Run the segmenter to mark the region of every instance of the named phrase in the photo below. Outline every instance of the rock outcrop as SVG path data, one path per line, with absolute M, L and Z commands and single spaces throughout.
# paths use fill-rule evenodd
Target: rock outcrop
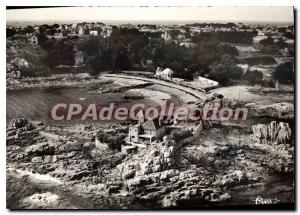
M 263 116 L 268 117 L 272 117 L 280 119 L 290 119 L 294 118 L 294 106 L 292 103 L 282 102 L 280 103 L 278 103 L 270 105 L 258 105 L 254 103 L 249 103 L 244 106 L 247 108 L 248 108 L 250 115 L 257 117 L 261 117 Z
M 255 148 L 267 153 L 261 161 L 263 165 L 266 165 L 270 167 L 274 170 L 278 172 L 293 172 L 294 168 L 294 147 L 292 142 L 291 131 L 288 123 L 281 122 L 277 123 L 274 121 L 269 124 L 260 124 L 252 126 L 253 132 L 252 139 L 254 144 L 250 145 L 251 148 Z
M 178 205 L 179 202 L 186 200 L 195 200 L 200 199 L 213 202 L 216 201 L 221 201 L 230 198 L 228 194 L 223 192 L 217 188 L 211 188 L 213 177 L 209 177 L 205 178 L 206 170 L 203 168 L 192 165 L 187 169 L 183 170 L 179 170 L 177 166 L 179 162 L 177 161 L 178 157 L 178 151 L 179 147 L 175 141 L 167 140 L 166 142 L 158 143 L 149 146 L 136 154 L 129 156 L 127 160 L 118 166 L 126 190 L 138 197 L 145 200 L 155 200 L 164 207 L 170 207 Z
M 253 134 L 253 139 L 255 142 L 264 143 L 270 143 L 268 144 L 276 143 L 274 144 L 287 143 L 291 138 L 291 130 L 288 123 L 281 122 L 277 123 L 275 122 L 277 121 L 273 121 L 269 124 L 260 124 L 252 126 Z
M 119 165 L 118 169 L 119 168 L 122 175 L 122 178 L 126 180 L 131 178 L 135 176 L 142 176 L 148 174 L 159 172 L 169 169 L 174 165 L 175 141 L 168 141 L 166 142 L 159 143 L 150 146 L 144 149 L 137 154 L 132 155 L 132 156 L 128 161 L 124 163 Z
M 214 128 L 202 133 L 196 140 L 186 145 L 166 137 L 163 142 L 157 142 L 141 147 L 135 146 L 132 153 L 124 153 L 128 150 L 120 151 L 96 147 L 94 142 L 95 130 L 103 129 L 103 127 L 80 126 L 63 128 L 52 126 L 35 126 L 35 124 L 24 119 L 16 119 L 11 122 L 7 129 L 7 155 L 8 163 L 19 169 L 56 178 L 72 186 L 77 185 L 82 188 L 82 196 L 90 196 L 94 199 L 99 197 L 112 200 L 120 198 L 126 200 L 132 198 L 134 202 L 138 202 L 149 208 L 180 207 L 194 202 L 208 204 L 215 202 L 225 201 L 230 198 L 228 189 L 243 189 L 259 182 L 263 184 L 270 167 L 279 172 L 293 172 L 293 148 L 291 144 L 291 130 L 287 123 L 279 123 L 273 122 L 268 125 L 259 124 L 253 127 L 253 134 L 251 139 L 248 131 L 244 132 L 239 128 Z
M 237 170 L 221 176 L 217 178 L 217 180 L 213 183 L 221 187 L 226 187 L 228 188 L 240 186 L 251 184 L 253 182 L 255 183 L 260 181 L 262 178 L 256 174 L 252 173 L 253 172 L 248 172 Z
M 26 119 L 22 118 L 19 118 L 11 120 L 8 126 L 8 130 L 14 130 L 18 129 L 23 128 L 28 131 L 33 129 L 33 127 L 32 123 L 31 123 Z

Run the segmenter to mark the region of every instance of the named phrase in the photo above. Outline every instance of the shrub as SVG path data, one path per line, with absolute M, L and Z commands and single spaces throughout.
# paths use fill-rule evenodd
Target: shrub
M 263 78 L 263 74 L 262 72 L 257 70 L 252 70 L 254 71 L 247 70 L 244 76 L 246 80 L 248 80 L 249 83 L 254 85 L 255 84 L 259 84 Z
M 172 129 L 170 136 L 170 140 L 180 141 L 181 140 L 193 135 L 191 131 L 189 130 L 174 129 L 173 131 Z
M 285 63 L 278 65 L 275 69 L 274 73 L 272 74 L 273 78 L 279 81 L 279 83 L 294 83 L 295 78 L 294 67 L 293 63 L 291 62 L 285 62 Z
M 97 136 L 98 140 L 104 143 L 106 143 L 111 150 L 116 150 L 120 151 L 121 149 L 121 145 L 125 143 L 125 135 L 124 133 L 110 134 L 103 132 L 99 132 Z
M 211 71 L 208 75 L 208 78 L 217 81 L 222 84 L 226 84 L 228 83 L 230 79 L 240 79 L 243 75 L 242 69 L 239 66 L 238 68 L 234 62 L 234 61 L 230 55 L 223 55 L 220 61 L 219 61 L 212 66 L 212 70 Z

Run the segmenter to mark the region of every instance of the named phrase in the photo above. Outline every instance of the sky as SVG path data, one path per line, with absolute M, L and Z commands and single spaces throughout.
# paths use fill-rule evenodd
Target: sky
M 61 20 L 77 21 L 75 20 L 96 21 L 107 21 L 122 20 L 128 22 L 151 21 L 154 23 L 160 21 L 169 21 L 181 23 L 187 22 L 203 22 L 207 21 L 216 22 L 267 22 L 274 23 L 278 22 L 289 23 L 293 23 L 293 7 L 278 7 L 274 6 L 266 7 L 256 7 L 250 6 L 248 7 L 75 7 L 53 8 L 22 9 L 14 10 L 6 10 L 6 15 L 7 21 L 42 21 L 46 20 L 50 21 Z

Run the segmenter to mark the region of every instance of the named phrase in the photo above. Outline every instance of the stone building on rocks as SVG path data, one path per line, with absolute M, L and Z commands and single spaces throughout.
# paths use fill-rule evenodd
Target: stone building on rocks
M 164 136 L 166 132 L 166 128 L 163 124 L 159 118 L 155 118 L 135 125 L 130 126 L 129 129 L 128 135 L 128 139 L 127 139 L 129 143 L 144 143 L 149 144 L 158 139 L 160 139 Z

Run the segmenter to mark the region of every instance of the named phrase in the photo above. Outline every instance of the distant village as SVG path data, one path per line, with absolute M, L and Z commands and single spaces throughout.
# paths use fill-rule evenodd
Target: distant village
M 212 34 L 218 39 L 228 41 L 228 44 L 238 35 L 237 41 L 232 41 L 232 43 L 248 43 L 258 50 L 264 50 L 266 53 L 273 52 L 273 47 L 276 43 L 277 52 L 284 57 L 292 56 L 294 52 L 294 27 L 287 25 L 282 26 L 235 23 L 220 24 L 208 23 L 202 23 L 175 25 L 170 26 L 154 24 L 123 24 L 118 26 L 114 25 L 109 25 L 99 22 L 83 22 L 71 24 L 36 25 L 23 27 L 11 25 L 7 25 L 7 37 L 9 38 L 7 46 L 7 71 L 8 83 L 17 82 L 20 77 L 31 76 L 32 67 L 36 67 L 41 62 L 30 62 L 29 58 L 42 56 L 42 52 L 39 52 L 41 44 L 48 38 L 48 40 L 56 40 L 71 41 L 78 40 L 83 41 L 95 38 L 109 39 L 113 31 L 117 29 L 130 32 L 133 31 L 145 35 L 150 39 L 158 39 L 162 40 L 167 44 L 177 44 L 177 46 L 193 50 L 197 45 L 194 38 L 198 35 Z M 153 58 L 146 58 L 138 63 L 133 63 L 133 69 L 151 71 L 158 77 L 168 79 L 181 84 L 187 83 L 184 78 L 179 77 L 173 72 L 174 68 L 165 67 L 161 68 L 154 65 Z M 71 65 L 76 68 L 82 68 L 88 63 L 86 54 L 79 50 L 76 43 L 73 43 L 73 47 L 74 59 L 71 63 L 57 63 L 56 68 L 65 71 L 65 68 Z M 218 80 L 214 80 L 214 78 L 196 73 L 197 83 L 195 87 L 205 89 L 209 89 L 219 86 Z M 244 72 L 253 69 L 249 64 L 238 63 L 237 66 L 241 67 Z M 23 48 L 29 43 L 32 47 Z M 127 49 L 130 50 L 131 43 L 129 42 Z M 35 70 L 45 70 L 43 67 Z M 43 39 L 41 35 L 48 37 Z M 58 61 L 51 59 L 47 61 Z M 63 59 L 61 55 L 57 57 Z
M 265 39 L 269 36 L 275 40 L 276 43 L 280 38 L 291 46 L 294 42 L 294 40 L 288 36 L 293 37 L 294 33 L 294 27 L 286 25 L 280 26 L 266 25 L 262 26 L 258 24 L 245 24 L 241 23 L 237 24 L 232 23 L 222 24 L 215 24 L 211 23 L 205 24 L 186 24 L 169 26 L 152 24 L 151 25 L 145 24 L 139 24 L 135 25 L 129 24 L 125 24 L 117 26 L 113 25 L 106 25 L 100 22 L 93 23 L 82 22 L 84 23 L 64 24 L 60 25 L 54 24 L 52 29 L 46 32 L 48 37 L 58 39 L 72 37 L 97 36 L 107 38 L 110 36 L 114 28 L 129 29 L 136 29 L 140 32 L 145 32 L 155 33 L 166 41 L 172 41 L 183 46 L 191 46 L 196 45 L 191 42 L 190 37 L 197 33 L 222 32 L 252 32 L 256 31 L 257 35 L 253 39 L 253 44 L 258 44 L 261 40 Z M 14 31 L 16 36 L 24 36 L 33 44 L 38 45 L 38 40 L 36 34 L 38 34 L 40 29 L 39 25 L 23 27 L 8 25 L 7 28 L 12 31 Z M 29 32 L 26 28 L 30 28 Z

